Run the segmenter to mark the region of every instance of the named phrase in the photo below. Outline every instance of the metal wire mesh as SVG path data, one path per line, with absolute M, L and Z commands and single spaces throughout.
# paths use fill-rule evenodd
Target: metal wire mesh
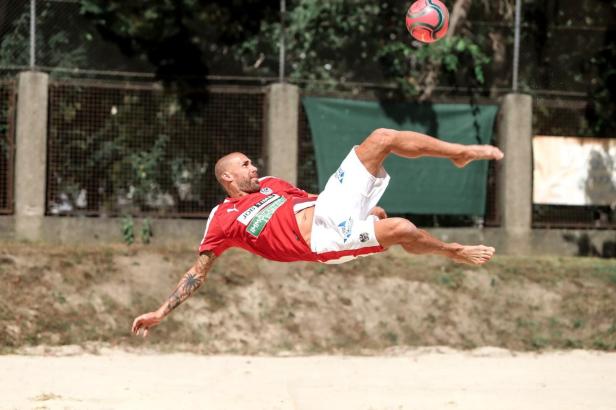
M 529 89 L 540 90 L 561 91 L 565 93 L 577 92 L 583 94 L 587 92 L 591 84 L 596 83 L 597 76 L 593 69 L 599 52 L 609 46 L 613 34 L 614 16 L 610 2 L 600 1 L 588 1 L 583 4 L 576 2 L 536 2 L 524 5 L 530 19 L 525 23 L 522 33 L 520 76 L 522 84 Z M 531 15 L 541 10 L 540 14 Z
M 570 100 L 543 98 L 535 98 L 533 106 L 533 125 L 535 135 L 545 135 L 571 137 L 601 137 L 598 135 L 594 135 L 586 115 L 587 100 Z M 609 206 L 577 206 L 538 204 L 533 204 L 533 226 L 540 228 L 616 228 L 616 211 Z
M 601 59 L 598 54 L 610 44 L 610 37 L 613 33 L 613 14 L 608 11 L 606 2 L 586 3 L 581 7 L 587 8 L 580 11 L 580 4 L 563 2 L 556 7 L 550 7 L 554 25 L 543 28 L 539 25 L 533 25 L 525 30 L 530 41 L 526 42 L 521 74 L 527 87 L 531 89 L 542 89 L 541 95 L 536 97 L 533 103 L 533 126 L 535 135 L 545 135 L 570 137 L 606 137 L 606 135 L 598 135 L 589 112 L 591 97 L 587 96 L 591 89 L 597 85 L 596 70 L 600 69 L 598 63 Z M 616 226 L 616 213 L 608 206 L 574 206 L 533 204 L 533 226 L 539 228 L 608 228 Z M 584 16 L 583 20 L 578 19 L 580 15 Z M 569 51 L 563 53 L 563 47 Z
M 177 106 L 176 98 L 149 87 L 57 84 L 51 88 L 50 130 L 50 158 L 55 158 L 49 169 L 48 212 L 53 214 L 76 213 L 90 214 L 130 212 L 152 212 L 185 215 L 203 212 L 211 196 L 190 205 L 195 200 L 178 197 L 152 206 L 152 197 L 165 198 L 164 194 L 149 191 L 174 192 L 172 177 L 163 177 L 166 171 L 140 176 L 133 168 L 151 166 L 150 161 L 158 159 L 177 172 L 198 173 L 194 168 L 209 162 L 219 151 L 193 150 L 185 141 L 179 144 L 182 157 L 173 162 L 166 152 L 176 141 L 220 135 L 231 135 L 236 132 L 219 125 L 224 134 L 195 125 L 176 111 L 173 115 L 164 110 Z M 584 110 L 586 101 L 571 101 L 572 97 L 585 99 L 601 66 L 596 56 L 609 45 L 613 35 L 613 16 L 607 3 L 598 1 L 581 4 L 524 2 L 520 74 L 521 89 L 560 98 L 537 98 L 534 105 L 535 134 L 592 137 L 590 121 Z M 36 0 L 34 58 L 31 62 L 30 0 L 0 0 L 0 76 L 6 76 L 29 67 L 32 61 L 37 68 L 59 75 L 76 77 L 86 70 L 93 75 L 150 76 L 155 68 L 142 59 L 130 58 L 121 53 L 117 45 L 103 39 L 92 23 L 80 14 L 80 0 Z M 475 2 L 469 13 L 466 31 L 493 60 L 483 68 L 486 86 L 479 84 L 460 70 L 440 72 L 437 91 L 449 97 L 474 94 L 496 96 L 509 91 L 512 73 L 511 15 L 503 11 L 514 3 L 509 1 L 492 3 Z M 556 207 L 548 205 L 533 205 L 534 225 L 538 227 L 612 227 L 616 218 L 610 207 Z M 359 90 L 383 88 L 384 67 L 368 52 L 363 63 L 351 70 L 356 76 L 332 77 L 331 90 Z M 452 221 L 448 216 L 417 216 L 426 225 L 498 225 L 500 219 L 495 199 L 495 167 L 489 167 L 486 213 L 483 221 L 460 218 Z M 257 84 L 265 84 L 276 71 L 278 50 L 267 50 L 257 59 L 273 62 L 272 70 L 237 72 L 221 62 L 211 65 L 211 81 L 230 81 L 229 73 L 239 83 L 250 78 Z M 304 114 L 300 109 L 299 183 L 305 188 L 316 191 L 316 171 L 310 133 Z M 361 55 L 352 47 L 334 53 L 325 65 L 308 63 L 309 70 L 293 80 L 306 89 L 328 89 L 314 79 L 330 78 L 323 74 L 330 67 Z M 0 206 L 0 213 L 12 210 L 12 165 L 3 159 L 0 169 Z M 293 70 L 298 58 L 313 62 L 323 60 L 288 49 L 286 66 Z M 230 100 L 229 92 L 210 95 L 212 107 Z M 400 35 L 407 35 L 396 14 L 390 28 Z M 207 108 L 200 116 L 210 124 L 221 120 Z M 247 110 L 252 125 L 263 122 L 259 113 Z M 261 107 L 262 93 L 256 92 L 248 105 Z M 213 180 L 206 178 L 202 190 L 215 193 Z M 218 108 L 225 116 L 232 108 Z M 6 147 L 10 137 L 0 136 Z M 192 190 L 201 185 L 188 182 Z M 460 61 L 460 65 L 469 65 L 472 61 Z M 494 15 L 494 8 L 505 8 Z M 289 2 L 290 10 L 298 2 Z M 489 3 L 491 11 L 482 10 Z M 7 101 L 2 93 L 1 105 Z M 261 134 L 255 128 L 250 134 Z M 401 10 L 407 5 L 397 3 Z
M 521 85 L 528 89 L 557 90 L 586 92 L 591 76 L 588 61 L 609 42 L 608 36 L 614 22 L 609 2 L 595 1 L 582 4 L 563 2 L 544 5 L 540 2 L 524 2 L 520 76 Z M 309 85 L 319 79 L 333 82 L 332 87 L 344 87 L 346 82 L 382 83 L 391 66 L 389 60 L 379 62 L 377 56 L 388 40 L 412 44 L 400 15 L 409 3 L 397 0 L 384 2 L 380 5 L 382 22 L 367 31 L 349 24 L 331 25 L 328 30 L 335 32 L 346 47 L 339 48 L 317 43 L 309 51 L 311 55 L 301 48 L 304 42 L 295 45 L 289 37 L 286 66 L 293 81 Z M 90 70 L 111 75 L 123 75 L 129 72 L 149 74 L 154 73 L 154 67 L 142 59 L 126 57 L 117 45 L 102 38 L 93 23 L 82 15 L 80 0 L 36 0 L 34 54 L 36 67 L 52 70 L 63 69 Z M 483 68 L 487 82 L 493 88 L 509 87 L 511 83 L 512 35 L 513 29 L 512 0 L 501 2 L 474 2 L 458 34 L 477 43 L 481 50 L 491 56 L 492 61 Z M 0 73 L 10 67 L 24 69 L 30 65 L 30 24 L 31 0 L 3 0 L 0 5 Z M 211 61 L 210 74 L 218 76 L 233 75 L 239 77 L 255 76 L 262 78 L 276 76 L 278 64 L 278 41 L 269 41 L 256 50 L 257 60 L 243 68 L 239 61 L 248 56 L 234 56 L 233 62 L 223 59 L 215 63 Z M 464 89 L 468 87 L 483 87 L 461 68 L 472 65 L 467 55 L 458 65 L 461 69 L 441 72 L 438 84 Z M 327 74 L 336 66 L 348 67 L 343 78 Z M 364 36 L 383 36 L 383 43 L 372 44 Z M 289 12 L 300 6 L 300 2 L 288 1 Z M 298 78 L 293 75 L 300 66 L 306 67 Z M 413 68 L 415 75 L 419 75 L 424 69 L 418 66 Z M 310 26 L 301 28 L 308 32 L 320 29 Z M 339 7 L 356 8 L 352 1 Z M 580 67 L 579 72 L 571 73 L 571 67 Z M 563 54 L 563 44 L 569 52 Z M 561 60 L 567 64 L 557 64 Z
M 0 68 L 4 70 L 11 67 L 22 67 L 24 68 L 29 66 L 29 38 L 30 10 L 29 1 L 23 0 L 7 0 L 0 3 Z
M 35 5 L 34 38 L 33 42 L 30 29 L 31 5 L 30 0 L 8 0 L 0 3 L 0 12 L 4 9 L 4 13 L 0 13 L 5 18 L 0 18 L 0 73 L 10 74 L 18 70 L 28 69 L 32 64 L 37 68 L 68 75 L 75 69 L 120 75 L 130 72 L 135 73 L 153 73 L 153 68 L 147 62 L 127 56 L 121 52 L 118 46 L 102 38 L 91 21 L 84 18 L 80 11 L 81 5 L 78 0 L 36 0 Z M 34 57 L 31 62 L 31 51 Z
M 555 205 L 543 205 L 533 204 L 533 227 L 540 228 L 578 228 L 582 229 L 589 228 L 597 229 L 616 228 L 616 212 L 609 206 L 577 206 Z
M 213 206 L 225 198 L 214 177 L 214 163 L 220 156 L 233 151 L 242 151 L 258 163 L 260 161 L 263 136 L 263 117 L 264 93 L 261 88 L 245 89 L 213 89 L 207 94 L 207 105 L 190 115 L 184 110 L 177 96 L 166 93 L 152 85 L 126 85 L 103 83 L 54 81 L 50 85 L 50 94 L 47 209 L 49 215 L 115 215 L 122 214 L 168 216 L 206 216 Z
M 14 161 L 14 124 L 15 86 L 14 81 L 1 81 L 0 84 L 0 214 L 7 214 L 13 212 L 13 183 Z
M 592 136 L 588 121 L 585 113 L 587 101 L 583 99 L 560 99 L 541 97 L 536 97 L 533 102 L 533 130 L 536 135 L 571 136 Z

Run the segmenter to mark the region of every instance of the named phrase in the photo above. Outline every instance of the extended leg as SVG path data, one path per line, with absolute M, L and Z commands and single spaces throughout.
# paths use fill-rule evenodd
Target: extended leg
M 494 248 L 482 245 L 470 246 L 461 245 L 456 243 L 445 243 L 433 237 L 423 230 L 417 228 L 408 220 L 401 218 L 388 218 L 375 222 L 375 234 L 378 241 L 382 246 L 387 248 L 397 244 L 402 246 L 407 252 L 415 254 L 434 254 L 444 256 L 457 262 L 477 265 L 481 265 L 491 259 L 495 251 Z
M 423 134 L 411 131 L 399 131 L 387 129 L 377 129 L 360 144 L 356 150 L 357 155 L 369 172 L 376 175 L 386 157 L 391 153 L 408 158 L 413 158 L 425 156 L 448 158 L 458 167 L 463 167 L 473 160 L 482 159 L 492 159 L 499 160 L 503 158 L 503 153 L 496 147 L 488 145 L 465 145 L 445 142 Z

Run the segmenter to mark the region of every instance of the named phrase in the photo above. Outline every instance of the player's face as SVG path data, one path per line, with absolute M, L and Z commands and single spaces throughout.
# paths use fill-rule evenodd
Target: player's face
M 235 182 L 240 190 L 247 193 L 259 192 L 260 186 L 258 179 L 258 169 L 254 166 L 249 158 L 243 155 L 237 157 L 232 170 L 228 170 L 233 176 Z

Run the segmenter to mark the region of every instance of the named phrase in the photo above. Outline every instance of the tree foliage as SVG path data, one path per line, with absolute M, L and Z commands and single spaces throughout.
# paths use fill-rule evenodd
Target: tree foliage
M 446 80 L 455 82 L 461 79 L 470 79 L 477 83 L 484 83 L 483 68 L 489 61 L 485 51 L 478 47 L 473 38 L 455 35 L 431 45 L 425 45 L 413 40 L 406 31 L 404 18 L 408 1 L 393 0 L 377 2 L 365 0 L 339 0 L 324 2 L 316 0 L 296 0 L 286 16 L 285 32 L 289 78 L 311 89 L 352 88 L 354 83 L 382 83 L 397 84 L 403 93 L 414 95 L 425 85 L 429 73 L 442 69 L 449 75 Z M 263 22 L 260 36 L 247 40 L 242 46 L 242 54 L 246 67 L 252 67 L 253 72 L 264 75 L 275 75 L 276 65 L 270 61 L 275 59 L 282 25 L 278 22 Z M 250 61 L 260 62 L 265 59 L 271 64 L 250 64 Z
M 366 0 L 289 0 L 284 24 L 286 44 L 288 78 L 311 89 L 326 90 L 360 82 L 397 84 L 404 94 L 415 94 L 440 71 L 444 72 L 442 83 L 483 84 L 484 68 L 489 61 L 488 56 L 472 37 L 456 35 L 430 46 L 413 41 L 406 31 L 404 19 L 408 1 L 388 0 L 377 2 Z M 258 0 L 201 2 L 193 0 L 151 2 L 145 7 L 134 2 L 91 0 L 81 0 L 83 14 L 94 22 L 103 37 L 114 42 L 128 55 L 146 59 L 156 67 L 157 77 L 173 88 L 185 93 L 203 87 L 208 74 L 252 74 L 262 76 L 277 76 L 279 44 L 282 27 L 279 17 L 278 2 Z M 457 20 L 465 16 L 451 16 Z
M 78 68 L 86 62 L 86 48 L 81 40 L 65 30 L 50 30 L 41 32 L 36 38 L 35 44 L 36 52 L 35 59 L 39 66 L 42 61 L 48 67 Z M 13 66 L 29 67 L 30 27 L 30 10 L 28 6 L 11 22 L 9 31 L 0 38 L 0 67 Z M 53 3 L 45 2 L 38 2 L 37 21 L 38 28 L 50 26 L 52 22 L 61 20 L 61 15 Z
M 155 66 L 157 78 L 178 91 L 184 93 L 202 90 L 206 84 L 206 77 L 212 69 L 223 64 L 229 73 L 242 71 L 231 52 L 231 47 L 257 34 L 261 23 L 271 18 L 276 18 L 277 3 L 257 0 L 214 0 L 210 1 L 188 0 L 164 0 L 153 2 L 128 2 L 121 0 L 81 0 L 81 13 L 92 21 L 103 37 L 117 44 L 127 56 L 145 58 Z
M 378 2 L 366 0 L 287 0 L 287 12 L 284 17 L 287 79 L 311 90 L 354 89 L 357 83 L 394 86 L 405 95 L 419 95 L 427 99 L 437 86 L 493 94 L 499 89 L 511 87 L 514 1 L 463 0 L 445 1 L 451 13 L 451 33 L 447 38 L 431 45 L 423 45 L 413 40 L 406 31 L 404 19 L 409 0 L 385 0 Z M 277 76 L 279 47 L 282 29 L 277 1 L 254 0 L 210 1 L 187 0 L 150 2 L 146 4 L 117 0 L 81 0 L 83 14 L 93 20 L 104 37 L 117 43 L 126 54 L 149 60 L 156 68 L 158 77 L 174 88 L 186 92 L 204 86 L 206 74 Z M 604 67 L 609 50 L 609 36 L 602 38 L 596 31 L 606 27 L 613 31 L 616 0 L 585 0 L 575 3 L 556 1 L 523 0 L 520 82 L 524 90 L 545 89 L 590 92 L 588 84 L 598 83 L 592 92 L 605 101 L 592 110 L 603 110 L 609 103 Z

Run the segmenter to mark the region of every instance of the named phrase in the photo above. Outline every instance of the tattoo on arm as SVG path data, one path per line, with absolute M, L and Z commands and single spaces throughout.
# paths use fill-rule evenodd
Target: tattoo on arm
M 206 280 L 208 272 L 212 265 L 216 257 L 216 255 L 212 252 L 206 252 L 201 254 L 195 264 L 182 278 L 174 291 L 168 298 L 164 312 L 165 316 L 178 306 L 194 293 Z

